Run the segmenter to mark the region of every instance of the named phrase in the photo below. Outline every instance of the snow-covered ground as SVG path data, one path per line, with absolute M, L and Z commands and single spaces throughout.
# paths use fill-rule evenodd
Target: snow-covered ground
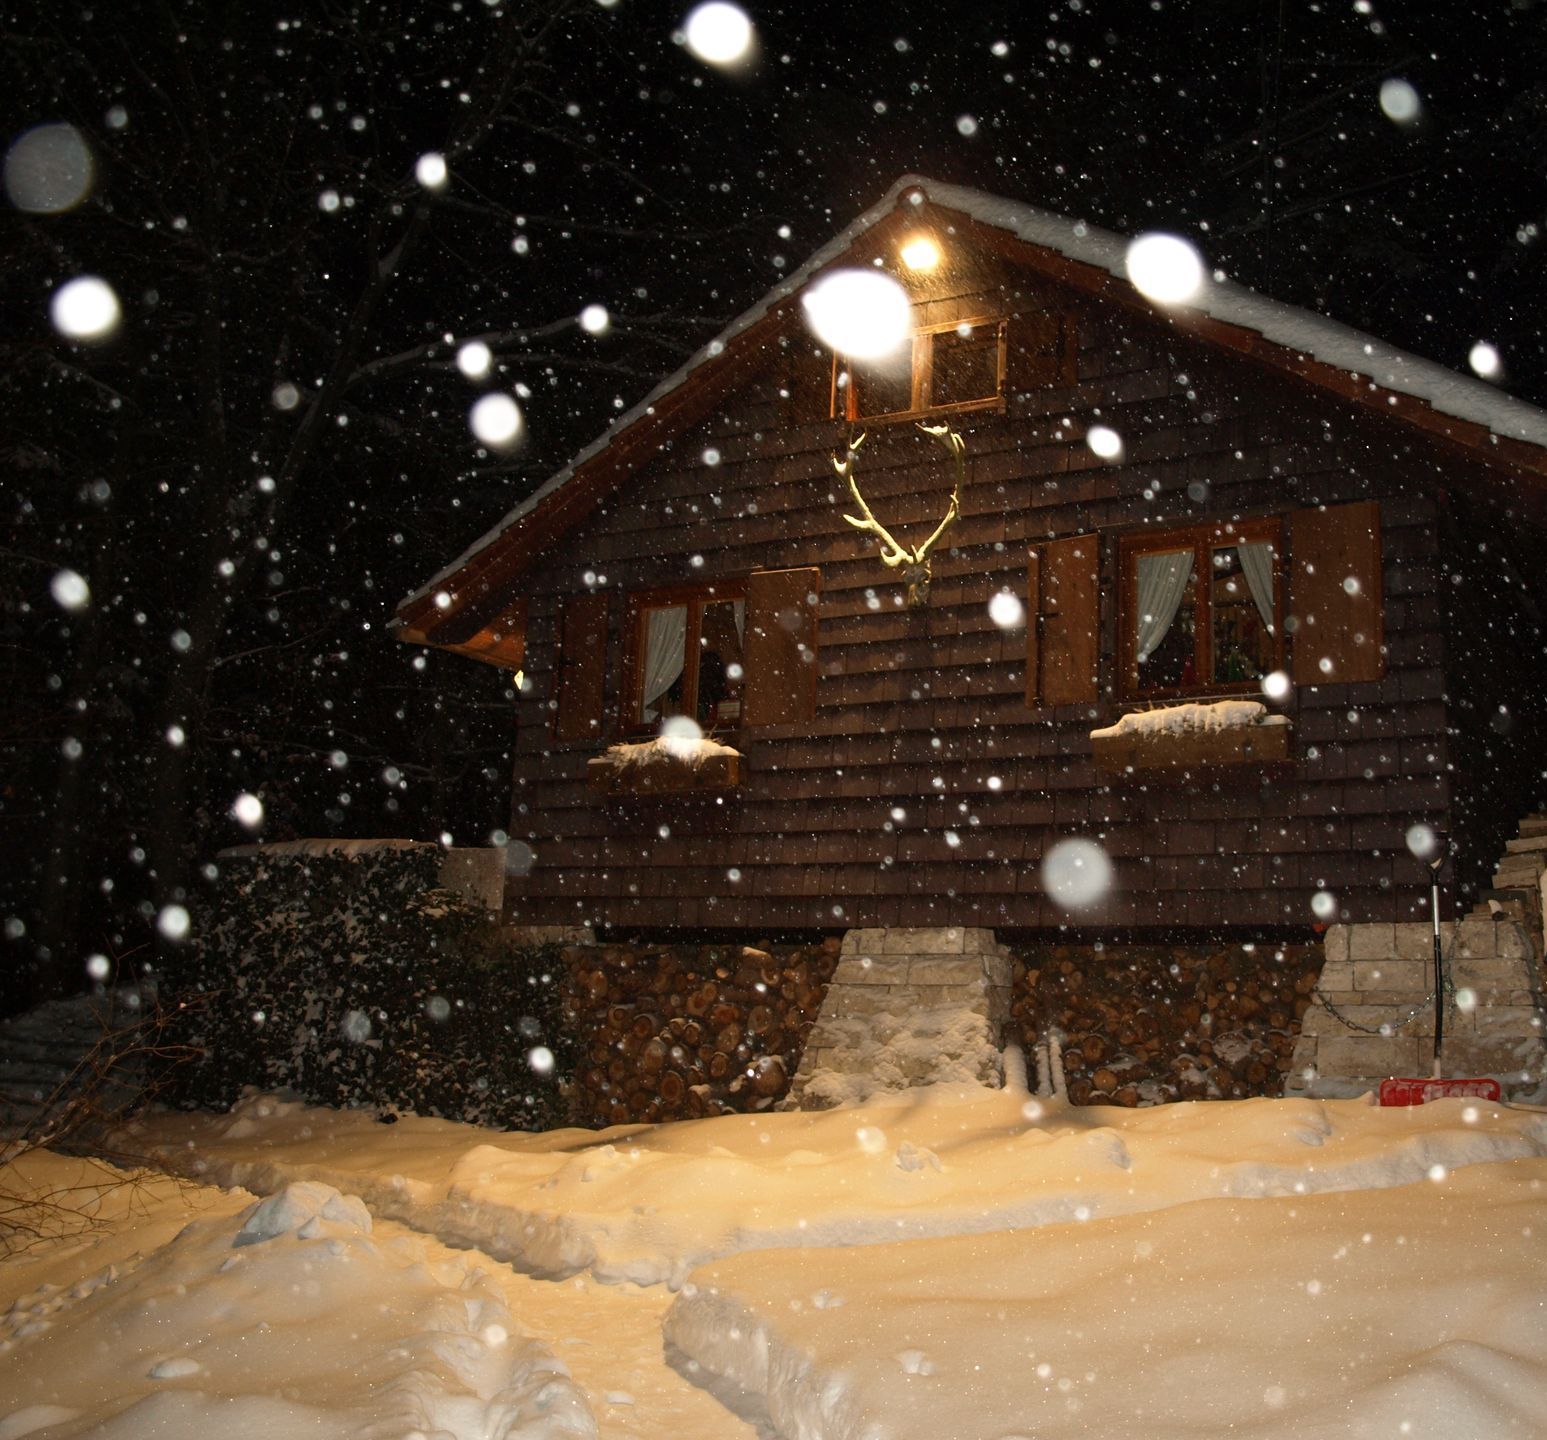
M 97 1223 L 0 1264 L 0 1439 L 209 1433 L 334 1436 L 610 1436 L 737 1440 L 775 1432 L 795 1440 L 1012 1440 L 1016 1437 L 1481 1437 L 1542 1435 L 1547 1406 L 1547 1113 L 1468 1100 L 1390 1111 L 1358 1101 L 1247 1101 L 1126 1110 L 1069 1107 L 1015 1092 L 941 1086 L 834 1112 L 726 1117 L 665 1127 L 515 1136 L 409 1117 L 396 1124 L 255 1096 L 230 1115 L 160 1115 L 140 1124 L 131 1142 L 198 1184 L 157 1179 L 105 1191 Z M 60 1185 L 79 1162 L 40 1157 L 33 1185 Z M 267 1211 L 216 1183 L 284 1197 Z

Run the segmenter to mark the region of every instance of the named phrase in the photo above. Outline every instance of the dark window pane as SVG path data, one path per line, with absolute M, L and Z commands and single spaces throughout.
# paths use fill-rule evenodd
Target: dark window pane
M 993 398 L 999 394 L 998 326 L 986 326 L 966 332 L 944 331 L 933 335 L 933 350 L 930 403 L 935 407 Z
M 636 723 L 651 723 L 682 710 L 688 613 L 685 605 L 646 609 L 642 614 L 639 638 L 638 673 L 640 678 L 639 709 L 633 718 Z
M 696 720 L 704 730 L 732 728 L 739 724 L 741 707 L 744 619 L 744 602 L 725 600 L 705 604 L 702 611 Z
M 906 412 L 912 409 L 912 372 L 910 351 L 905 348 L 901 361 L 889 364 L 851 362 L 848 383 L 853 387 L 856 417 L 879 416 Z M 843 403 L 840 395 L 840 412 Z
M 1264 544 L 1248 548 L 1248 555 L 1259 557 L 1260 564 L 1244 564 L 1240 550 L 1234 546 L 1213 549 L 1211 559 L 1211 621 L 1214 664 L 1213 682 L 1221 685 L 1259 679 L 1275 666 L 1276 646 L 1271 624 L 1273 613 L 1271 548 Z M 1267 592 L 1257 596 L 1258 588 Z
M 1196 657 L 1196 603 L 1193 550 L 1189 549 L 1142 554 L 1137 557 L 1136 613 L 1129 624 L 1137 658 L 1137 680 L 1140 691 L 1186 687 L 1199 679 Z

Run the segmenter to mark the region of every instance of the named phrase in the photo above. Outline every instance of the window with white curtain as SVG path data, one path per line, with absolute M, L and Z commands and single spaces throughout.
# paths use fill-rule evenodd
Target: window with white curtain
M 1283 666 L 1281 547 L 1281 524 L 1270 519 L 1205 526 L 1123 537 L 1119 547 L 1123 581 L 1121 608 L 1121 692 L 1126 699 L 1254 691 L 1264 676 Z
M 740 724 L 745 626 L 744 584 L 719 582 L 708 585 L 638 593 L 630 598 L 627 622 L 629 649 L 627 728 L 635 732 L 658 731 L 662 722 L 674 715 L 691 716 L 706 732 L 734 728 Z

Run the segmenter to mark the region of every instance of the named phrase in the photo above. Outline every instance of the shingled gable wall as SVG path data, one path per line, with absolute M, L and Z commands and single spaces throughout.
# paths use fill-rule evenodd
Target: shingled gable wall
M 1443 819 L 1449 798 L 1435 482 L 1464 475 L 1417 434 L 1373 420 L 1168 329 L 1028 278 L 1008 302 L 1066 314 L 1079 337 L 1078 385 L 1012 397 L 1006 416 L 962 417 L 969 473 L 953 547 L 938 555 L 929 608 L 902 610 L 898 580 L 843 522 L 830 460 L 844 433 L 834 422 L 793 423 L 780 392 L 810 349 L 798 333 L 722 415 L 674 442 L 528 576 L 527 698 L 520 703 L 512 832 L 533 844 L 538 863 L 511 891 L 511 915 L 523 923 L 749 927 L 1056 926 L 1067 918 L 1041 894 L 1036 868 L 1050 844 L 1071 832 L 1099 837 L 1116 864 L 1116 891 L 1089 923 L 1197 927 L 1307 923 L 1312 893 L 1333 884 L 1349 920 L 1413 920 L 1421 899 L 1401 838 L 1414 818 Z M 986 601 L 1001 588 L 1024 596 L 1027 549 L 1051 537 L 1233 515 L 1273 515 L 1372 498 L 1380 500 L 1388 670 L 1379 682 L 1301 687 L 1292 708 L 1292 767 L 1272 776 L 1245 768 L 1194 776 L 1184 790 L 1153 777 L 1098 777 L 1088 731 L 1118 718 L 1108 663 L 1098 704 L 1034 710 L 1025 704 L 1024 635 L 991 624 Z M 565 599 L 594 589 L 609 598 L 608 706 L 616 707 L 624 595 L 640 587 L 800 565 L 821 567 L 818 708 L 813 722 L 736 735 L 749 777 L 737 793 L 668 808 L 604 803 L 585 789 L 584 765 L 600 746 L 553 740 L 555 640 Z M 943 474 L 910 427 L 881 426 L 867 445 L 865 492 L 887 521 L 906 532 L 939 518 Z M 1125 462 L 1103 465 L 1084 444 L 1084 426 L 1098 418 L 1125 436 Z M 1116 650 L 1112 545 L 1103 542 L 1102 651 Z

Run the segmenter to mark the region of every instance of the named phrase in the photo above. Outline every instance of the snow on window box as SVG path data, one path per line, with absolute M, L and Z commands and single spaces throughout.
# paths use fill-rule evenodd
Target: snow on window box
M 740 786 L 744 777 L 744 757 L 735 748 L 708 738 L 676 738 L 667 736 L 640 742 L 614 744 L 602 755 L 587 761 L 587 781 L 593 792 L 604 795 L 666 794 L 726 790 Z
M 1097 769 L 1120 773 L 1142 770 L 1187 770 L 1218 765 L 1287 762 L 1291 727 L 1285 716 L 1269 714 L 1260 702 L 1241 700 L 1226 700 L 1210 703 L 1190 703 L 1129 713 L 1113 725 L 1090 732 Z

